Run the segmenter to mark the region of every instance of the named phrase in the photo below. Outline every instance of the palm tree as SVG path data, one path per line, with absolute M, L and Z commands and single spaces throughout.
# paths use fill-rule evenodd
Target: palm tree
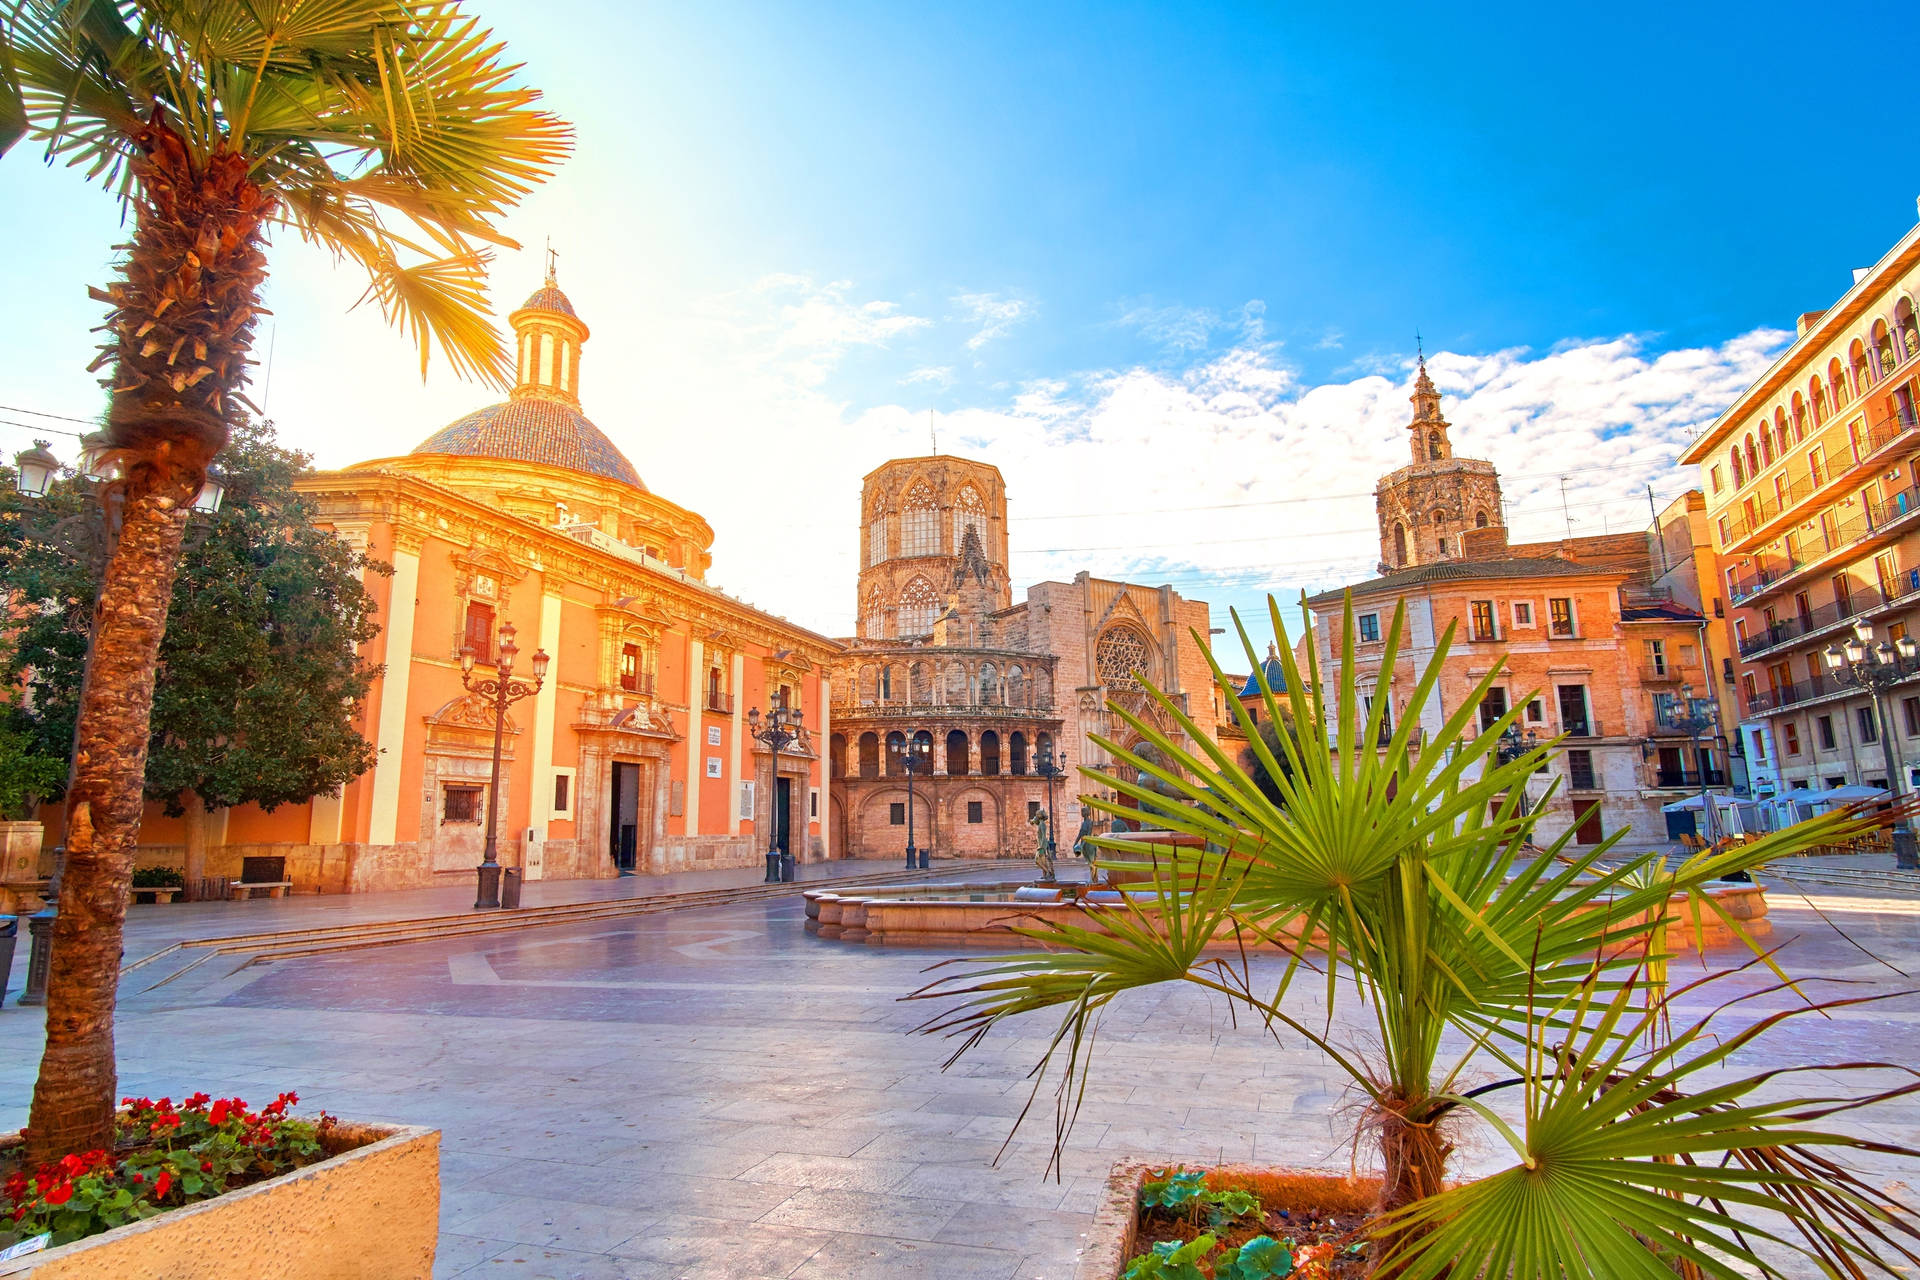
M 1356 683 L 1350 599 L 1331 716 L 1315 664 L 1299 673 L 1276 606 L 1269 609 L 1302 729 L 1261 735 L 1216 664 L 1213 671 L 1248 736 L 1258 773 L 1233 761 L 1172 699 L 1148 688 L 1174 733 L 1115 704 L 1110 708 L 1154 754 L 1098 738 L 1116 764 L 1091 778 L 1123 799 L 1088 801 L 1111 813 L 1155 801 L 1160 825 L 1204 840 L 1202 848 L 1100 836 L 1099 846 L 1156 864 L 1151 889 L 1103 914 L 1097 929 L 1049 922 L 1022 929 L 1047 950 L 970 962 L 915 995 L 951 1002 L 922 1029 L 962 1037 L 962 1054 L 1007 1017 L 1047 1008 L 1064 1010 L 1034 1077 L 1062 1055 L 1056 1134 L 1072 1125 L 1100 1012 L 1124 990 L 1181 981 L 1251 1009 L 1262 1025 L 1316 1047 L 1365 1097 L 1364 1135 L 1381 1176 L 1373 1262 L 1377 1275 L 1530 1279 L 1667 1275 L 1734 1276 L 1735 1269 L 1694 1258 L 1703 1243 L 1770 1274 L 1748 1246 L 1755 1206 L 1785 1214 L 1801 1262 L 1834 1263 L 1827 1275 L 1866 1275 L 1877 1247 L 1917 1262 L 1911 1213 L 1816 1148 L 1918 1154 L 1815 1128 L 1813 1120 L 1920 1089 L 1920 1073 L 1880 1063 L 1903 1079 L 1876 1096 L 1768 1103 L 1754 1097 L 1795 1066 L 1693 1090 L 1689 1078 L 1723 1069 L 1785 1013 L 1724 1039 L 1698 1021 L 1671 1033 L 1675 1006 L 1646 965 L 1660 962 L 1671 895 L 1686 894 L 1752 941 L 1705 891 L 1712 881 L 1872 825 L 1838 814 L 1657 874 L 1658 855 L 1623 855 L 1616 835 L 1593 849 L 1571 848 L 1572 830 L 1541 850 L 1531 842 L 1544 806 L 1528 810 L 1526 786 L 1556 743 L 1505 759 L 1503 735 L 1528 698 L 1483 732 L 1475 723 L 1500 662 L 1413 748 L 1413 736 L 1435 701 L 1452 634 L 1449 629 L 1415 682 L 1396 729 L 1383 737 L 1386 698 L 1366 711 Z M 1477 1117 L 1516 1148 L 1518 1166 L 1461 1188 L 1449 1188 L 1452 1127 Z M 1325 1009 L 1299 1018 L 1285 1000 L 1297 978 L 1323 974 Z M 1245 962 L 1246 943 L 1267 943 L 1290 957 L 1272 986 Z M 1481 1099 L 1501 1087 L 1524 1092 L 1525 1123 L 1518 1131 Z M 1331 1018 L 1353 1000 L 1364 1013 L 1369 1047 L 1355 1048 Z M 1402 608 L 1386 639 L 1380 669 L 1392 671 L 1406 635 Z M 1273 725 L 1285 715 L 1240 627 Z M 1487 1070 L 1504 1079 L 1469 1088 Z
M 112 1024 L 123 918 L 138 826 L 155 666 L 189 506 L 241 413 L 271 225 L 280 224 L 367 272 L 369 297 L 420 346 L 422 376 L 436 344 L 457 373 L 504 382 L 509 361 L 486 312 L 484 245 L 511 245 L 495 228 L 503 216 L 567 154 L 571 129 L 536 106 L 538 92 L 516 85 L 502 45 L 452 0 L 22 0 L 0 16 L 0 154 L 28 138 L 119 195 L 134 224 L 116 280 L 92 293 L 110 309 L 97 367 L 108 370 L 107 465 L 114 469 L 119 529 L 102 584 L 68 794 L 66 859 L 48 988 L 47 1040 L 26 1135 L 30 1160 L 112 1144 L 115 1083 Z

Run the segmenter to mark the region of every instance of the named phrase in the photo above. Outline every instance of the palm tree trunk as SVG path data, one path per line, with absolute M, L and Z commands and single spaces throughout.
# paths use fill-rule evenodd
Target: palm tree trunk
M 245 158 L 225 152 L 197 159 L 157 112 L 136 138 L 144 153 L 131 167 L 138 186 L 135 234 L 119 281 L 94 296 L 113 305 L 106 326 L 113 336 L 95 365 L 112 367 L 108 434 L 124 493 L 122 524 L 95 610 L 90 673 L 77 724 L 67 855 L 48 982 L 47 1039 L 26 1134 L 28 1159 L 38 1161 L 112 1145 L 116 1092 L 113 1023 L 124 917 L 140 818 L 156 668 L 189 508 L 211 461 L 226 440 L 245 370 L 265 265 L 260 229 L 274 202 L 250 181 Z
M 1375 1211 L 1382 1214 L 1401 1209 L 1444 1189 L 1447 1162 L 1453 1149 L 1428 1107 L 1387 1097 L 1377 1103 L 1373 1122 L 1383 1162 L 1383 1181 Z M 1399 1269 L 1382 1267 L 1382 1262 L 1421 1228 L 1385 1233 L 1372 1244 L 1372 1274 L 1385 1278 Z
M 51 1161 L 67 1153 L 112 1147 L 116 1086 L 113 1021 L 125 910 L 144 802 L 143 783 L 156 660 L 171 594 L 187 506 L 201 481 L 192 469 L 176 467 L 160 470 L 160 482 L 128 498 L 119 544 L 108 565 L 96 616 L 90 680 L 82 703 L 59 914 L 54 926 L 47 996 L 47 1036 L 27 1133 L 29 1161 Z

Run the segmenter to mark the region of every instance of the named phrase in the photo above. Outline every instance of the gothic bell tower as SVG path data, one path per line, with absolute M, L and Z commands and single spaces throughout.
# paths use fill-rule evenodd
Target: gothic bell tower
M 1415 411 L 1408 426 L 1411 463 L 1381 478 L 1376 488 L 1376 512 L 1380 537 L 1382 574 L 1441 561 L 1468 558 L 1482 542 L 1503 546 L 1498 537 L 1474 536 L 1476 530 L 1505 530 L 1502 497 L 1496 468 L 1489 461 L 1455 457 L 1449 435 L 1450 425 L 1441 412 L 1441 397 L 1426 368 L 1421 352 L 1410 399 Z

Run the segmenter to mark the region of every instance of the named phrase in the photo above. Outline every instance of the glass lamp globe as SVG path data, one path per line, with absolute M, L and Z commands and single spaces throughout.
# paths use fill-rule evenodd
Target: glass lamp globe
M 59 467 L 59 460 L 50 450 L 50 441 L 34 440 L 33 447 L 16 455 L 16 489 L 23 496 L 36 499 L 45 496 Z
M 1854 634 L 1862 644 L 1870 643 L 1873 638 L 1873 629 L 1871 624 L 1864 619 L 1859 619 L 1852 625 Z
M 1839 671 L 1846 661 L 1846 655 L 1836 643 L 1822 652 L 1828 667 L 1831 671 Z
M 1864 660 L 1866 651 L 1865 643 L 1857 637 L 1846 642 L 1844 646 L 1845 656 L 1850 663 L 1858 664 Z
M 191 504 L 193 511 L 205 515 L 217 514 L 222 504 L 226 485 L 223 474 L 217 469 L 209 467 L 203 485 Z

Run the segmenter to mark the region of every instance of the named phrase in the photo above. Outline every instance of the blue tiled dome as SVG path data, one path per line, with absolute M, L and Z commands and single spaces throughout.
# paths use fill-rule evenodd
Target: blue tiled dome
M 1287 690 L 1283 663 L 1275 656 L 1270 656 L 1263 664 L 1268 687 L 1274 694 L 1284 694 Z M 1261 691 L 1257 675 L 1250 673 L 1238 696 L 1243 699 L 1260 697 Z
M 509 459 L 557 467 L 619 481 L 644 490 L 644 485 L 634 466 L 592 422 L 575 407 L 558 401 L 529 396 L 516 398 L 474 412 L 441 429 L 416 448 L 413 453 Z

